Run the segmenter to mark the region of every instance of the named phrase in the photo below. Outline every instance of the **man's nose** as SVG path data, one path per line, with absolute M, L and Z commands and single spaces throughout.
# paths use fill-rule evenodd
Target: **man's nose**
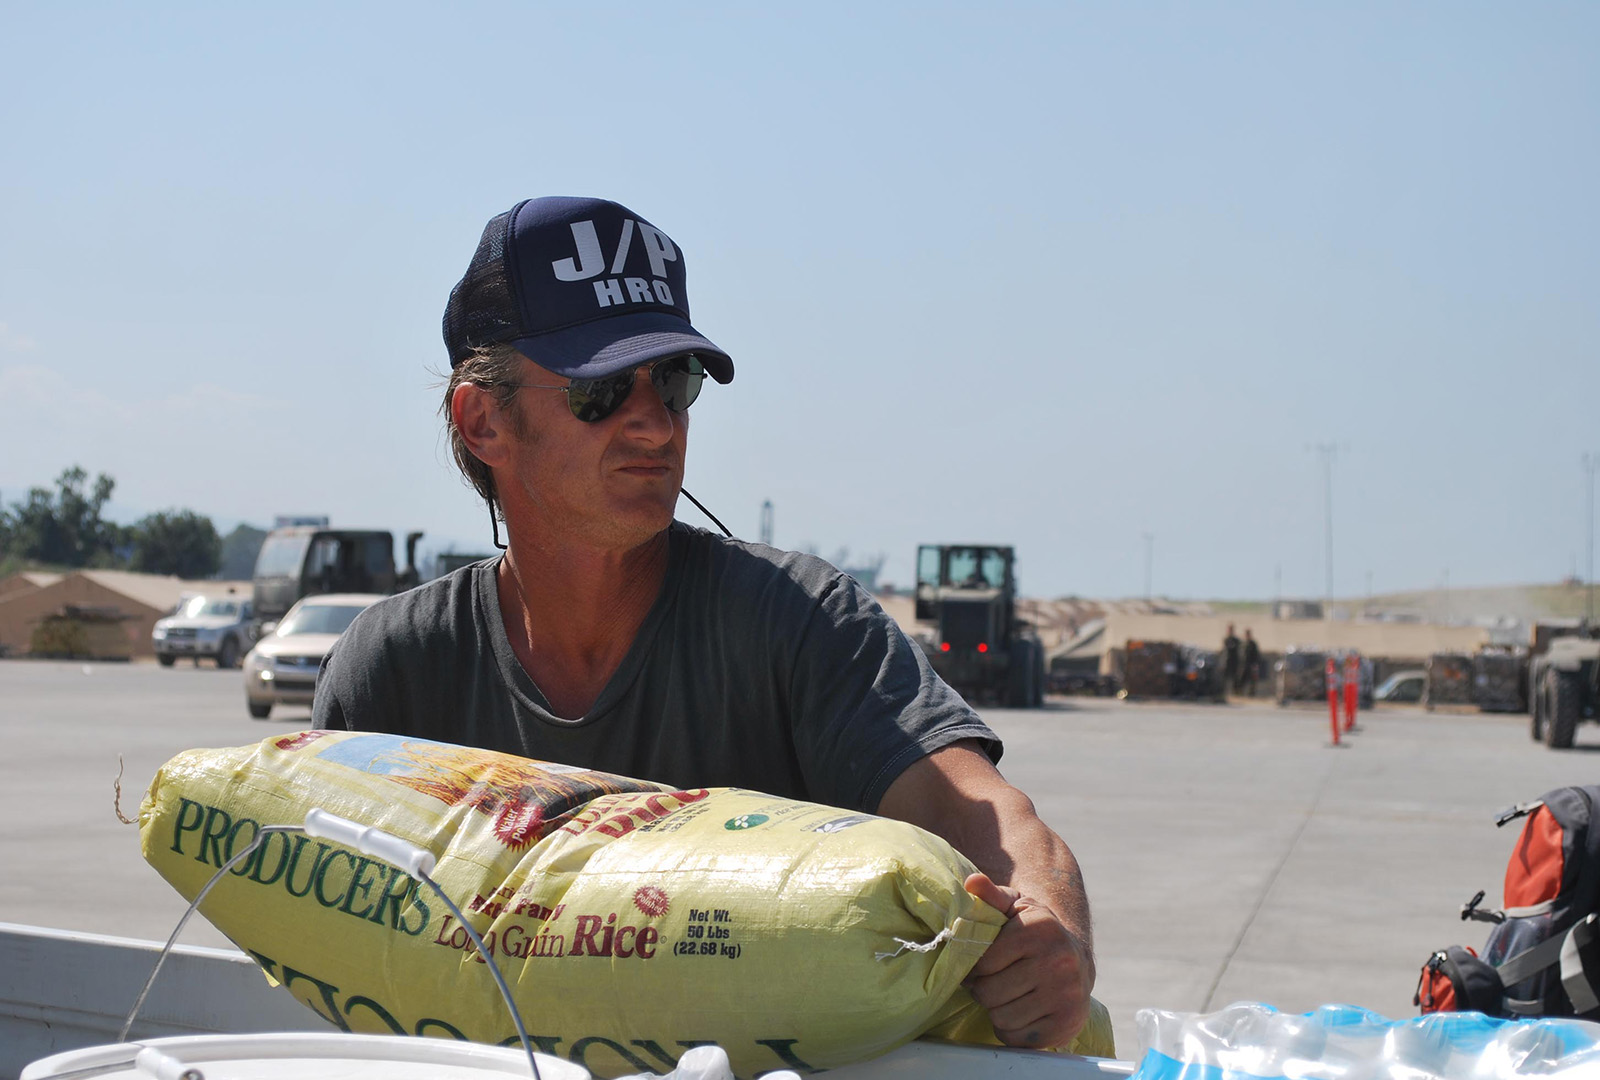
M 671 438 L 673 431 L 672 413 L 667 408 L 652 382 L 649 365 L 641 365 L 635 372 L 634 386 L 621 408 L 622 417 L 628 429 L 639 436 L 662 442 Z

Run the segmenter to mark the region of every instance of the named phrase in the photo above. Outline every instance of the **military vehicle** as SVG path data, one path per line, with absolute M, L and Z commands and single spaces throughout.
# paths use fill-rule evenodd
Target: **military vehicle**
M 1017 616 L 1013 548 L 1006 546 L 967 544 L 963 545 L 923 545 L 918 547 L 915 619 L 934 625 L 933 637 L 922 644 L 936 672 L 963 696 L 973 701 L 991 701 L 1014 709 L 1042 706 L 1045 686 L 1044 648 L 1034 629 Z
M 347 530 L 308 525 L 296 525 L 273 529 L 265 538 L 257 558 L 253 578 L 253 605 L 259 629 L 264 632 L 304 596 L 334 593 L 396 593 L 420 583 L 414 552 L 423 532 L 408 533 L 406 540 L 406 566 L 400 571 L 395 567 L 393 534 L 380 530 Z
M 1571 749 L 1577 724 L 1584 721 L 1600 720 L 1600 642 L 1594 627 L 1583 627 L 1576 635 L 1553 638 L 1545 650 L 1530 660 L 1528 689 L 1531 737 L 1557 749 Z

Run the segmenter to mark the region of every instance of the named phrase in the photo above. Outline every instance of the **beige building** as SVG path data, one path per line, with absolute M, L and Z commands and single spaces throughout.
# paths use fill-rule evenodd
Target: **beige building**
M 184 595 L 197 593 L 214 594 L 232 590 L 244 597 L 250 596 L 250 582 L 188 581 L 175 577 L 114 570 L 82 570 L 63 574 L 19 573 L 0 580 L 0 651 L 13 656 L 27 655 L 34 630 L 44 618 L 61 613 L 68 605 L 112 611 L 123 617 L 118 625 L 127 638 L 127 653 L 135 657 L 153 657 L 151 632 L 156 620 L 172 613 Z
M 59 581 L 64 576 L 58 573 L 38 572 L 19 572 L 0 579 L 0 600 L 19 595 L 30 593 Z

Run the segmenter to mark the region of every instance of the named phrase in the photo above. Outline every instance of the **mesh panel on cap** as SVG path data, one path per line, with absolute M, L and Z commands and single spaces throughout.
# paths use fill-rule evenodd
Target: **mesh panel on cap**
M 505 266 L 504 249 L 513 210 L 498 215 L 486 226 L 466 274 L 451 292 L 443 318 L 443 335 L 453 367 L 471 355 L 477 347 L 511 340 L 521 335 L 521 327 Z

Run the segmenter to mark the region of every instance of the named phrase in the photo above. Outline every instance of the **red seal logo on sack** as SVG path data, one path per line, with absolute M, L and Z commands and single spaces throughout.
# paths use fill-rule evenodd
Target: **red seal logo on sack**
M 313 730 L 288 736 L 275 740 L 273 744 L 278 750 L 289 751 L 297 750 L 331 733 L 327 731 Z
M 657 917 L 666 915 L 670 907 L 669 898 L 663 890 L 654 886 L 644 886 L 635 891 L 633 898 L 633 902 L 636 908 L 648 917 Z

